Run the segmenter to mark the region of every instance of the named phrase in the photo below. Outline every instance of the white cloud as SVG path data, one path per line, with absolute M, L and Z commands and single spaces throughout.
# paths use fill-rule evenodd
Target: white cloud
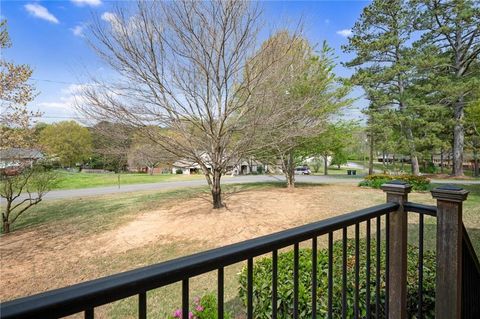
M 52 14 L 48 11 L 48 9 L 36 3 L 29 3 L 31 4 L 27 4 L 24 6 L 27 11 L 28 12 L 32 15 L 41 19 L 57 24 L 59 23 L 59 20 Z
M 85 28 L 85 25 L 79 25 L 75 26 L 76 27 L 70 29 L 73 33 L 75 36 L 82 37 L 84 36 L 83 32 Z
M 85 84 L 72 84 L 61 90 L 60 97 L 58 101 L 46 102 L 39 103 L 40 111 L 47 113 L 47 111 L 52 109 L 72 112 L 75 111 L 75 105 L 83 101 L 82 93 L 86 86 L 93 85 L 92 84 Z
M 139 25 L 139 20 L 137 16 L 133 16 L 129 18 L 126 22 L 121 20 L 117 15 L 111 12 L 104 12 L 101 16 L 101 20 L 108 22 L 112 28 L 115 32 L 122 33 L 125 27 L 128 33 L 129 32 L 133 32 L 137 29 L 140 24 Z
M 98 6 L 102 4 L 102 1 L 100 0 L 71 0 L 71 2 L 78 6 Z
M 344 37 L 348 37 L 352 35 L 353 34 L 351 29 L 342 29 L 344 30 L 340 30 L 336 32 L 338 34 Z
M 113 23 L 118 21 L 118 18 L 114 13 L 110 12 L 105 12 L 101 15 L 101 19 L 107 22 Z

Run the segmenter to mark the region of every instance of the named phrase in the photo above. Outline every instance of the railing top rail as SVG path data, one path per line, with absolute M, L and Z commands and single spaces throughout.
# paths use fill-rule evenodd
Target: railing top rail
M 253 239 L 160 263 L 94 280 L 3 303 L 0 310 L 1 318 L 29 318 L 33 317 L 50 318 L 65 316 L 122 299 L 176 282 L 276 250 L 303 241 L 334 231 L 395 211 L 399 205 L 395 203 L 386 203 L 338 216 Z
M 407 211 L 411 212 L 415 212 L 432 216 L 437 216 L 437 208 L 436 206 L 420 204 L 417 203 L 407 202 L 404 205 L 404 209 Z

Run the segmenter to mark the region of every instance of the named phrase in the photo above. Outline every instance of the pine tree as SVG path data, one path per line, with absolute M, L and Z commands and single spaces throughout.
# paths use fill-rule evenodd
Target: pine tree
M 360 18 L 355 24 L 352 30 L 353 34 L 349 39 L 349 44 L 343 47 L 345 51 L 356 55 L 354 59 L 345 65 L 355 68 L 355 73 L 352 78 L 352 82 L 363 87 L 371 101 L 381 108 L 388 108 L 399 111 L 393 113 L 401 124 L 403 134 L 408 146 L 408 150 L 412 163 L 412 174 L 419 175 L 419 168 L 412 124 L 413 119 L 409 113 L 409 109 L 407 91 L 410 84 L 410 72 L 411 67 L 409 42 L 413 31 L 412 17 L 414 13 L 406 3 L 400 0 L 388 1 L 375 0 L 363 10 Z
M 417 60 L 422 61 L 423 69 L 430 73 L 429 79 L 432 90 L 429 94 L 435 94 L 439 102 L 451 109 L 454 121 L 453 130 L 453 175 L 458 176 L 463 175 L 463 159 L 465 132 L 463 121 L 466 106 L 473 98 L 480 85 L 480 70 L 479 66 L 480 42 L 480 5 L 478 1 L 466 0 L 443 1 L 437 0 L 418 0 L 416 8 L 420 14 L 415 26 L 418 31 L 422 32 L 422 36 L 415 44 L 422 52 L 422 57 Z

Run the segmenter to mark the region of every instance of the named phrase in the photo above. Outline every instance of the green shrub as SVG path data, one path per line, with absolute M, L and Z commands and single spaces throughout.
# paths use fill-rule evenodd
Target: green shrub
M 363 186 L 375 188 L 379 188 L 383 184 L 393 180 L 398 180 L 406 182 L 411 185 L 413 190 L 420 191 L 424 191 L 429 189 L 430 180 L 423 176 L 407 175 L 409 174 L 399 175 L 377 174 L 372 175 L 364 176 L 364 180 L 359 183 L 359 186 Z
M 259 174 L 263 174 L 264 170 L 264 169 L 263 165 L 259 165 L 257 168 L 257 173 Z
M 176 171 L 176 174 L 183 174 L 183 170 L 181 169 L 176 169 L 175 173 Z
M 256 261 L 254 265 L 253 299 L 254 317 L 260 319 L 271 318 L 272 310 L 271 300 L 272 290 L 272 260 L 269 256 Z M 293 251 L 278 254 L 278 299 L 277 308 L 278 318 L 290 318 L 293 312 Z M 312 283 L 311 272 L 312 266 L 310 249 L 300 249 L 299 254 L 299 318 L 311 318 L 311 287 Z M 328 288 L 328 249 L 318 250 L 317 283 L 317 318 L 327 318 L 328 304 L 327 292 Z M 431 252 L 424 252 L 424 295 L 423 310 L 426 318 L 434 318 L 435 263 L 435 255 Z M 418 249 L 412 246 L 408 246 L 408 294 L 407 299 L 409 317 L 415 316 L 418 310 L 418 274 L 417 269 Z M 334 244 L 333 263 L 333 318 L 341 318 L 342 306 L 341 294 L 342 286 L 342 243 L 339 241 Z M 354 318 L 355 256 L 355 243 L 352 239 L 347 241 L 347 301 L 348 307 L 347 318 Z M 361 239 L 360 244 L 359 301 L 359 310 L 361 318 L 366 316 L 366 241 Z M 371 245 L 370 284 L 371 308 L 372 316 L 375 316 L 375 296 L 376 284 L 375 279 L 376 267 L 376 243 L 372 240 Z M 240 273 L 239 281 L 240 283 L 239 296 L 246 305 L 247 297 L 247 270 L 245 266 Z M 380 283 L 380 299 L 382 304 L 378 318 L 384 318 L 385 291 L 385 278 L 383 274 Z M 385 245 L 381 249 L 381 273 L 385 274 Z
M 425 168 L 421 168 L 421 170 L 423 173 L 432 174 L 436 174 L 438 170 L 434 163 L 432 162 L 428 162 Z
M 218 319 L 217 306 L 217 301 L 216 296 L 212 293 L 200 297 L 194 298 L 193 309 L 189 313 L 189 319 Z M 173 312 L 173 315 L 168 319 L 177 319 L 182 318 L 182 309 L 178 309 Z M 230 313 L 224 313 L 224 319 L 230 319 L 231 317 Z

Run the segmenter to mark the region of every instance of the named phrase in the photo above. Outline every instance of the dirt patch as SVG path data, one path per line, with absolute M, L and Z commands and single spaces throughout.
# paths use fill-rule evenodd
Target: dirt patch
M 108 274 L 109 267 L 105 267 L 113 257 L 127 259 L 130 251 L 156 246 L 169 247 L 169 245 L 196 242 L 203 249 L 216 247 L 256 237 L 369 206 L 382 201 L 384 196 L 379 190 L 361 189 L 352 185 L 325 186 L 301 188 L 293 190 L 281 189 L 272 189 L 241 192 L 231 195 L 226 201 L 227 207 L 220 210 L 213 210 L 208 202 L 200 198 L 190 199 L 167 208 L 137 213 L 115 229 L 89 236 L 82 234 L 71 225 L 66 224 L 44 225 L 30 230 L 17 232 L 1 238 L 0 247 L 2 279 L 0 295 L 2 301 L 70 284 Z M 136 266 L 140 261 L 134 260 L 130 266 Z M 177 254 L 173 253 L 164 259 L 173 258 Z

